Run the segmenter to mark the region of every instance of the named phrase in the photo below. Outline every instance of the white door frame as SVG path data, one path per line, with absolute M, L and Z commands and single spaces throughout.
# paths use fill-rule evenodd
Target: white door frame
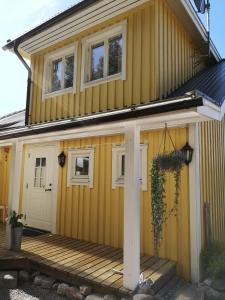
M 30 176 L 27 174 L 28 170 L 28 160 L 26 160 L 26 154 L 30 151 L 40 148 L 43 150 L 44 147 L 50 147 L 54 148 L 54 153 L 55 153 L 54 157 L 53 162 L 55 166 L 55 169 L 53 173 L 53 183 L 52 204 L 52 208 L 51 221 L 52 227 L 51 231 L 54 235 L 56 233 L 57 215 L 57 209 L 58 189 L 58 176 L 59 170 L 58 157 L 60 149 L 60 145 L 59 142 L 52 142 L 54 143 L 49 143 L 27 144 L 25 150 L 24 174 L 23 183 L 23 190 L 22 205 L 22 209 L 24 212 L 25 198 L 26 189 L 25 182 L 26 176 Z

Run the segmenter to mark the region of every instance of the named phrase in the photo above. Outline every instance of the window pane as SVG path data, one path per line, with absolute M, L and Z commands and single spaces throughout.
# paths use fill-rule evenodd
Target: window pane
M 102 43 L 91 47 L 91 80 L 95 80 L 98 79 L 103 78 L 104 62 L 104 43 Z
M 55 91 L 59 90 L 61 89 L 62 73 L 62 59 L 59 59 L 52 62 L 52 92 Z
M 41 166 L 44 166 L 42 167 L 46 166 L 46 158 L 41 158 Z
M 121 158 L 121 176 L 124 176 L 125 174 L 125 155 L 122 155 Z
M 40 158 L 36 158 L 36 167 L 39 167 L 40 165 Z
M 65 58 L 65 67 L 64 82 L 64 86 L 65 84 L 64 88 L 73 87 L 74 70 L 74 56 L 70 56 Z
M 120 73 L 122 69 L 122 35 L 109 39 L 109 74 L 107 75 L 111 75 Z
M 89 157 L 78 157 L 76 158 L 76 162 L 75 175 L 77 176 L 84 175 L 88 176 L 89 170 Z

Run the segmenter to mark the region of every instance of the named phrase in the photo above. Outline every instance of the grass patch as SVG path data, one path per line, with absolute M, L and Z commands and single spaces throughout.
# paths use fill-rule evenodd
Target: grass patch
M 213 242 L 211 246 L 206 250 L 202 250 L 202 262 L 204 275 L 205 275 L 213 279 L 225 279 L 225 243 L 219 242 Z

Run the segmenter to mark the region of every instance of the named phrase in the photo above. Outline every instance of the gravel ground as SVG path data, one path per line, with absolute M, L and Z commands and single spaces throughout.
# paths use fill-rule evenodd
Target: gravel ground
M 25 284 L 21 285 L 20 285 L 18 289 L 11 290 L 5 289 L 0 289 L 0 300 L 63 300 L 67 299 L 67 298 L 60 296 L 54 291 L 52 291 L 40 288 L 28 283 Z

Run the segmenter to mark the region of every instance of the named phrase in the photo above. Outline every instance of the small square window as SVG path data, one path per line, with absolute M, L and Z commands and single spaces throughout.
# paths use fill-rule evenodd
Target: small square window
M 112 148 L 112 187 L 115 188 L 118 186 L 124 186 L 125 166 L 125 148 L 122 146 L 116 146 Z M 141 160 L 140 163 L 140 172 L 141 176 L 140 180 L 143 192 L 147 190 L 147 145 L 143 144 L 140 147 Z
M 68 151 L 68 171 L 67 182 L 68 186 L 73 185 L 86 185 L 90 187 L 93 187 L 93 179 L 94 149 L 86 149 L 72 150 L 72 149 Z
M 83 58 L 82 65 L 82 74 L 81 89 L 98 83 L 112 80 L 121 79 L 125 80 L 126 58 L 126 22 L 124 21 L 122 22 L 102 31 L 95 34 L 89 37 L 84 39 L 82 45 L 82 54 Z
M 75 46 L 70 46 L 56 51 L 45 56 L 44 76 L 43 79 L 43 98 L 53 96 L 61 93 L 75 91 L 75 74 L 76 76 L 75 69 Z

